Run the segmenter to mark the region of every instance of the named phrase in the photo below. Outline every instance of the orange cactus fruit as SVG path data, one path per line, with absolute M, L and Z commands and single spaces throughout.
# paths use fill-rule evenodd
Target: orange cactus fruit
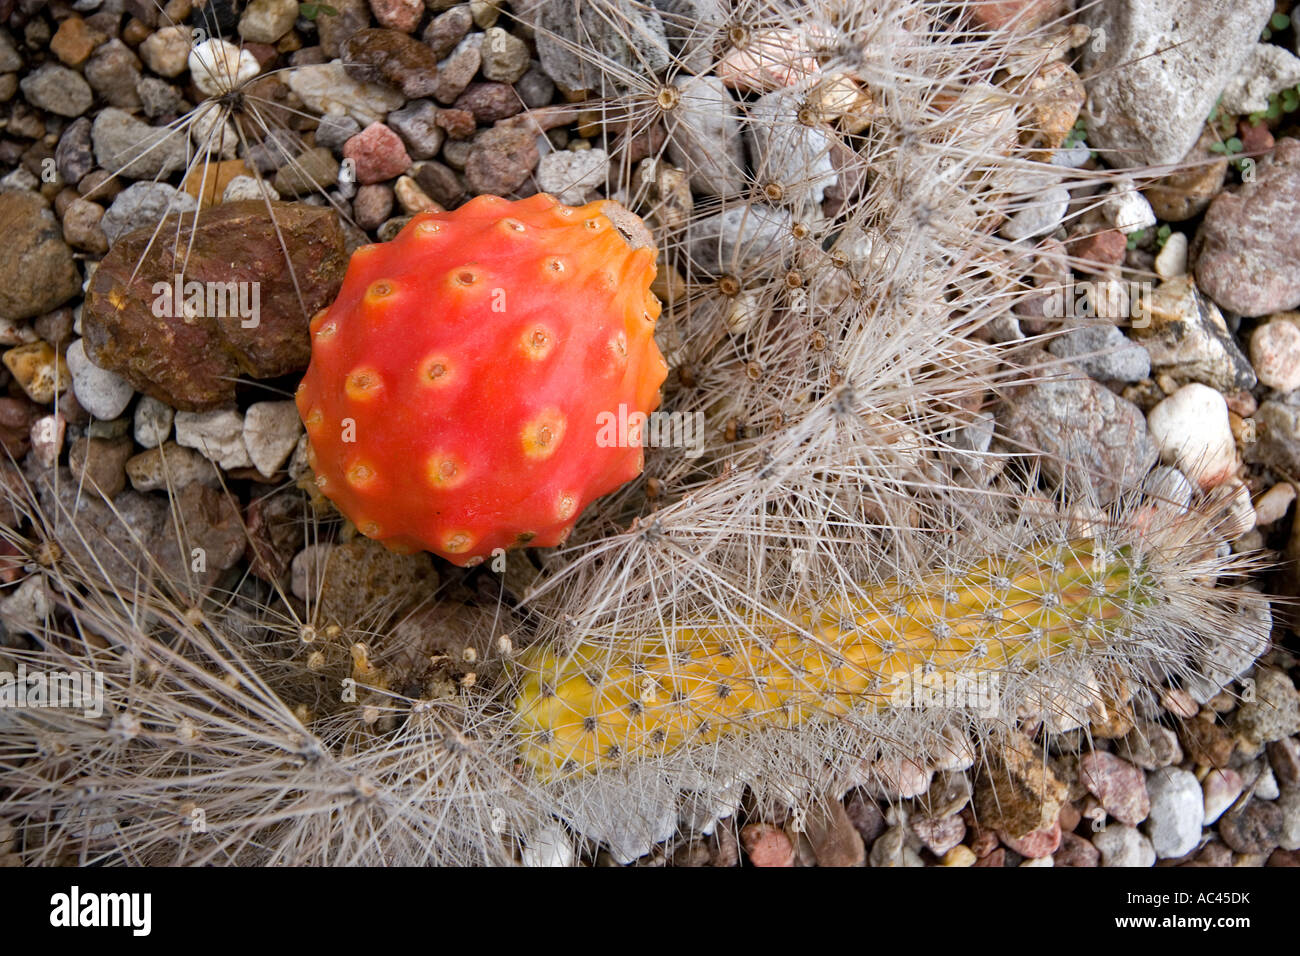
M 561 545 L 588 504 L 639 475 L 645 458 L 636 429 L 622 429 L 625 440 L 610 441 L 610 416 L 648 414 L 658 406 L 667 366 L 652 336 L 662 306 L 649 289 L 656 272 L 654 246 L 630 243 L 596 202 L 574 209 L 542 193 L 519 201 L 480 195 L 454 211 L 417 214 L 391 242 L 361 247 L 353 254 L 337 300 L 311 320 L 312 357 L 295 399 L 310 442 L 309 458 L 319 490 L 366 535 L 397 551 L 429 550 L 462 567 L 476 564 L 503 549 Z

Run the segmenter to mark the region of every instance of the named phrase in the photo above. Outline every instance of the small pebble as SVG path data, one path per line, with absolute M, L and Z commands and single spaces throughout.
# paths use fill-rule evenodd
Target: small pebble
M 1164 460 L 1175 465 L 1205 490 L 1218 484 L 1235 472 L 1237 460 L 1235 443 L 1229 423 L 1227 405 L 1221 393 L 1205 385 L 1194 383 L 1180 387 L 1174 394 L 1160 402 L 1148 415 L 1148 426 Z
M 1204 797 L 1200 783 L 1193 774 L 1175 767 L 1166 767 L 1147 774 L 1147 789 L 1151 806 L 1144 827 L 1156 855 L 1163 859 L 1182 857 L 1194 849 L 1199 839 L 1205 814 Z

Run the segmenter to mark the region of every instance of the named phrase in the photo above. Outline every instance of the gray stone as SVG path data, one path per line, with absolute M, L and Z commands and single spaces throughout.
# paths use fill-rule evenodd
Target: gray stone
M 226 470 L 251 466 L 252 460 L 243 439 L 243 417 L 235 410 L 217 410 L 206 412 L 177 411 L 174 421 L 177 443 L 184 447 L 196 449 L 211 461 Z
M 1264 744 L 1300 733 L 1300 694 L 1287 672 L 1279 669 L 1261 667 L 1254 673 L 1254 699 L 1243 702 L 1234 715 L 1234 729 L 1248 740 Z
M 175 410 L 168 405 L 150 396 L 145 395 L 141 397 L 135 409 L 133 419 L 133 435 L 136 443 L 147 449 L 157 448 L 170 437 Z
M 91 133 L 94 152 L 98 165 L 113 174 L 129 179 L 153 179 L 166 176 L 184 167 L 187 157 L 187 136 L 183 129 L 170 130 L 149 126 L 120 109 L 110 107 L 101 111 L 94 120 Z
M 1000 228 L 1001 235 L 1007 239 L 1018 240 L 1053 232 L 1061 223 L 1070 204 L 1070 193 L 1063 185 L 1055 185 L 1029 196 L 1022 201 L 1019 207 Z
M 129 110 L 137 108 L 140 104 L 135 87 L 141 73 L 141 63 L 133 51 L 119 39 L 112 39 L 98 47 L 83 68 L 85 79 L 100 97 L 111 106 Z
M 613 770 L 577 784 L 559 798 L 566 819 L 573 828 L 588 838 L 605 845 L 614 859 L 621 864 L 629 863 L 649 852 L 654 845 L 673 836 L 677 828 L 677 809 L 673 791 L 660 771 L 651 765 L 638 765 L 623 771 Z
M 792 219 L 788 211 L 761 204 L 749 204 L 730 208 L 723 212 L 693 220 L 688 227 L 687 243 L 690 259 L 696 267 L 709 274 L 716 275 L 748 273 L 752 271 L 769 273 L 781 268 L 790 254 Z
M 1230 628 L 1209 633 L 1204 637 L 1197 654 L 1197 672 L 1184 681 L 1184 687 L 1199 704 L 1205 704 L 1235 679 L 1245 673 L 1269 647 L 1273 621 L 1270 606 L 1266 600 L 1242 602 L 1237 614 L 1233 616 Z
M 1300 59 L 1282 47 L 1272 43 L 1261 42 L 1254 45 L 1238 73 L 1227 83 L 1220 100 L 1220 109 L 1229 114 L 1248 114 L 1268 110 L 1270 96 L 1300 83 Z
M 1150 357 L 1143 347 L 1129 340 L 1118 327 L 1108 324 L 1092 324 L 1072 329 L 1051 340 L 1048 347 L 1052 354 L 1071 360 L 1095 379 L 1135 382 L 1147 378 L 1150 373 Z
M 142 112 L 151 119 L 183 112 L 185 108 L 185 102 L 178 88 L 156 77 L 144 75 L 137 82 L 136 90 L 142 105 Z
M 609 158 L 605 150 L 593 148 L 579 151 L 562 150 L 550 153 L 540 158 L 536 175 L 540 191 L 550 193 L 566 205 L 576 206 L 584 204 L 592 190 L 605 185 L 609 166 Z
M 481 56 L 482 34 L 470 34 L 464 38 L 446 58 L 439 62 L 437 70 L 437 83 L 433 96 L 441 103 L 451 104 L 464 92 L 481 66 Z
M 532 109 L 540 108 L 549 105 L 553 100 L 555 87 L 554 83 L 534 60 L 532 65 L 515 84 L 515 89 L 521 100 L 527 108 Z
M 1204 799 L 1201 785 L 1192 773 L 1175 767 L 1165 767 L 1148 773 L 1147 788 L 1150 799 L 1150 811 L 1143 825 L 1157 856 L 1162 859 L 1181 857 L 1192 851 L 1199 841 L 1204 817 Z
M 678 104 L 667 116 L 667 151 L 672 162 L 689 173 L 692 188 L 706 195 L 728 196 L 740 192 L 746 184 L 745 159 L 737 103 L 720 78 L 709 77 L 682 77 L 676 84 L 680 98 Z
M 93 103 L 93 91 L 83 77 L 75 71 L 57 64 L 48 63 L 20 80 L 20 84 L 24 97 L 34 107 L 66 117 L 78 117 L 87 111 Z
M 269 478 L 286 462 L 296 445 L 303 426 L 294 401 L 257 402 L 249 406 L 245 415 L 243 438 L 251 461 L 261 474 Z
M 1092 844 L 1100 853 L 1102 867 L 1150 867 L 1154 865 L 1157 856 L 1150 841 L 1134 827 L 1118 823 L 1112 823 L 1092 836 Z
M 72 379 L 74 392 L 78 401 L 84 409 L 97 418 L 105 420 L 116 419 L 126 408 L 135 392 L 132 386 L 117 374 L 94 365 L 84 353 L 83 339 L 77 339 L 69 345 L 65 356 Z
M 480 70 L 486 80 L 514 84 L 529 70 L 530 58 L 527 44 L 500 27 L 492 27 L 485 32 L 481 50 L 482 64 Z
M 765 189 L 775 184 L 781 191 L 781 203 L 802 211 L 821 204 L 827 188 L 836 184 L 837 174 L 831 156 L 832 136 L 821 127 L 799 123 L 798 114 L 803 107 L 804 95 L 792 89 L 779 89 L 763 95 L 750 104 L 745 128 L 755 180 Z
M 343 146 L 346 141 L 361 131 L 361 125 L 349 115 L 327 115 L 322 117 L 316 131 L 315 141 L 317 146 L 328 148 L 337 155 L 341 155 Z M 403 111 L 399 110 L 389 114 L 389 125 L 392 125 L 392 117 L 399 116 Z M 271 168 L 277 168 L 284 163 L 282 158 Z M 293 149 L 290 155 L 298 151 Z
M 288 84 L 310 110 L 319 114 L 347 114 L 363 127 L 382 121 L 385 116 L 405 103 L 405 97 L 400 93 L 380 84 L 360 83 L 348 75 L 341 61 L 336 60 L 329 63 L 295 67 L 288 72 Z
M 172 441 L 129 458 L 125 466 L 127 477 L 135 491 L 144 492 L 170 489 L 177 490 L 195 482 L 215 489 L 221 486 L 219 473 L 214 465 L 198 452 L 178 445 Z
M 1045 453 L 1041 460 L 1045 472 L 1052 480 L 1087 482 L 1105 502 L 1138 483 L 1156 461 L 1159 452 L 1147 431 L 1146 420 L 1139 408 L 1078 372 L 1066 368 L 1042 368 L 1044 380 L 1025 387 L 1008 407 L 1002 424 L 1014 447 L 1040 449 Z
M 556 82 L 572 90 L 592 89 L 598 92 L 603 80 L 618 87 L 633 87 L 648 74 L 657 74 L 670 66 L 671 58 L 664 24 L 658 12 L 632 0 L 607 0 L 599 5 L 585 4 L 576 5 L 570 0 L 543 0 L 530 14 L 536 31 L 536 44 L 542 67 Z M 618 72 L 623 72 L 627 79 L 619 83 Z M 584 50 L 582 56 L 574 55 L 573 48 Z M 594 65 L 597 61 L 602 64 L 599 70 Z
M 0 73 L 11 73 L 19 71 L 24 67 L 23 57 L 18 52 L 11 36 L 7 30 L 0 29 Z
M 1196 282 L 1189 276 L 1183 275 L 1164 281 L 1151 292 L 1143 294 L 1139 313 L 1146 321 L 1135 321 L 1130 335 L 1147 350 L 1153 370 L 1170 375 L 1178 384 L 1199 383 L 1226 393 L 1252 388 L 1256 383 L 1256 376 L 1249 360 L 1236 343 L 1219 308 L 1198 291 Z
M 438 107 L 429 99 L 418 99 L 407 103 L 404 107 L 389 113 L 386 124 L 401 137 L 409 155 L 414 160 L 431 159 L 436 156 L 445 139 L 445 131 L 437 125 Z M 318 132 L 317 141 L 321 142 Z
M 116 242 L 120 237 L 137 229 L 156 226 L 166 214 L 173 212 L 192 212 L 196 205 L 192 196 L 164 183 L 152 182 L 136 182 L 118 195 L 100 221 L 101 228 L 110 243 Z
M 1090 124 L 1089 141 L 1113 167 L 1178 163 L 1193 146 L 1225 85 L 1237 75 L 1273 11 L 1273 0 L 1248 0 L 1226 5 L 1206 4 L 1196 0 L 1113 0 L 1084 6 L 1079 17 L 1093 30 L 1093 41 L 1084 45 L 1081 75 L 1086 77 L 1090 114 L 1106 120 Z
M 651 0 L 654 7 L 659 11 L 676 68 L 687 73 L 703 73 L 713 65 L 713 50 L 720 32 L 726 27 L 729 10 L 720 0 Z

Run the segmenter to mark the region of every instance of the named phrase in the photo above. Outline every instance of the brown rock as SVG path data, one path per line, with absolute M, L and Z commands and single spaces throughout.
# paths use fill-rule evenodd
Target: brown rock
M 1300 257 L 1295 256 L 1300 244 L 1300 140 L 1286 137 L 1278 142 L 1272 154 L 1258 161 L 1254 180 L 1217 195 L 1206 213 L 1192 248 L 1197 285 L 1221 307 L 1253 317 L 1300 307 Z
M 1283 825 L 1283 810 L 1275 803 L 1252 798 L 1241 810 L 1225 814 L 1218 822 L 1218 831 L 1224 843 L 1237 853 L 1267 853 L 1278 846 Z
M 845 799 L 845 810 L 866 845 L 874 843 L 886 827 L 883 814 L 877 804 L 861 790 L 855 790 Z
M 87 25 L 86 21 L 80 17 L 74 16 L 63 20 L 50 42 L 50 50 L 66 65 L 74 68 L 82 65 L 90 56 L 96 47 L 108 39 L 107 35 Z
M 32 424 L 45 413 L 40 406 L 22 398 L 0 397 L 0 445 L 12 458 L 19 459 L 30 449 L 30 434 Z
M 80 278 L 70 250 L 63 240 L 59 225 L 46 201 L 39 194 L 18 190 L 0 192 L 0 235 L 4 235 L 4 242 L 0 247 L 0 314 L 11 319 L 31 318 L 58 307 L 80 292 Z
M 1031 106 L 1028 127 L 1020 133 L 1021 144 L 1034 151 L 1033 158 L 1046 159 L 1052 151 L 1062 146 L 1077 120 L 1086 96 L 1083 82 L 1073 69 L 1064 62 L 1057 61 L 1043 66 L 1030 80 L 1025 94 Z
M 1068 789 L 1046 764 L 1041 753 L 1029 738 L 1015 733 L 992 749 L 988 767 L 982 772 L 975 791 L 974 809 L 981 826 L 1004 833 L 1012 837 L 1021 837 L 1034 831 L 1050 828 L 1058 820 L 1061 807 L 1067 797 Z
M 472 136 L 477 126 L 476 120 L 473 113 L 467 110 L 449 108 L 440 110 L 435 120 L 437 126 L 446 131 L 447 136 L 453 140 L 462 140 Z
M 866 854 L 863 838 L 856 829 L 843 804 L 838 801 L 827 801 L 826 805 L 818 805 L 808 813 L 804 833 L 810 843 L 818 865 L 826 867 L 848 867 L 863 866 Z
M 346 266 L 342 232 L 333 210 L 286 203 L 273 203 L 274 221 L 261 201 L 252 200 L 221 205 L 201 212 L 191 241 L 188 216 L 179 232 L 170 216 L 154 241 L 152 228 L 122 236 L 99 266 L 86 299 L 83 322 L 88 357 L 97 365 L 118 372 L 137 389 L 181 410 L 202 411 L 234 400 L 237 376 L 272 377 L 302 370 L 310 358 L 308 318 L 331 301 L 339 289 Z M 242 289 L 258 289 L 260 306 L 255 325 L 214 309 L 187 321 L 168 296 L 173 317 L 153 315 L 156 283 L 168 284 L 183 270 L 185 282 L 202 282 L 213 305 L 213 292 L 232 288 L 227 283 L 247 283 Z M 287 246 L 290 260 L 287 267 L 281 241 Z M 304 298 L 299 302 L 294 275 Z
M 1186 220 L 1202 212 L 1221 188 L 1227 173 L 1228 160 L 1210 152 L 1209 147 L 1217 141 L 1214 131 L 1208 125 L 1194 146 L 1182 161 L 1188 168 L 1157 180 L 1144 191 L 1159 219 L 1174 222 Z
M 1143 773 L 1138 767 L 1108 752 L 1099 751 L 1083 755 L 1079 764 L 1081 779 L 1090 792 L 1096 796 L 1107 813 L 1122 823 L 1136 825 L 1146 818 L 1150 809 L 1150 803 Z
M 1181 723 L 1179 727 L 1179 737 L 1187 755 L 1199 764 L 1212 767 L 1221 768 L 1227 767 L 1234 747 L 1233 742 L 1226 729 L 1209 717 L 1199 715 Z
M 1238 124 L 1238 135 L 1241 140 L 1244 154 L 1254 156 L 1268 152 L 1274 148 L 1275 140 L 1267 124 L 1262 121 L 1252 124 L 1243 117 Z
M 104 212 L 104 207 L 77 196 L 68 206 L 63 215 L 62 221 L 65 238 L 71 246 L 98 255 L 108 252 L 109 243 L 100 225 Z
M 248 545 L 245 554 L 251 573 L 270 583 L 285 583 L 293 556 L 302 548 L 304 536 L 304 503 L 298 495 L 279 494 L 263 497 L 255 497 L 247 508 Z
M 1054 855 L 1054 866 L 1059 867 L 1098 867 L 1100 862 L 1100 852 L 1086 839 L 1071 832 L 1067 832 L 1062 835 L 1060 848 Z
M 480 125 L 486 125 L 518 114 L 523 108 L 523 104 L 512 86 L 504 83 L 488 82 L 471 83 L 453 103 L 453 108 L 470 112 Z
M 1120 265 L 1124 260 L 1128 242 L 1123 233 L 1116 229 L 1108 229 L 1103 231 L 1089 232 L 1071 239 L 1067 245 L 1070 255 L 1084 262 L 1101 266 Z
M 347 73 L 361 82 L 384 83 L 400 91 L 410 100 L 431 96 L 438 88 L 438 58 L 430 48 L 405 33 L 394 30 L 369 28 L 358 31 L 348 38 L 343 45 L 343 56 Z
M 76 440 L 69 449 L 69 468 L 75 480 L 83 483 L 86 490 L 97 490 L 107 498 L 112 498 L 125 489 L 126 485 L 125 463 L 135 449 L 130 438 L 108 439 L 82 437 Z
M 536 167 L 540 158 L 533 134 L 525 130 L 513 128 L 492 128 L 479 133 L 471 143 L 471 151 L 466 161 L 465 173 L 472 192 L 506 195 L 521 187 Z
M 369 27 L 371 21 L 370 10 L 366 0 L 330 0 L 329 4 L 336 12 L 335 16 L 326 15 L 317 17 L 316 22 L 321 48 L 328 59 L 334 59 L 340 56 L 343 45 L 349 37 L 361 29 Z

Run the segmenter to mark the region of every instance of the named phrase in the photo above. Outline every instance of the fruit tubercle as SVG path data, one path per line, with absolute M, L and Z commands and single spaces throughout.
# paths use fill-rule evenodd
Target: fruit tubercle
M 766 618 L 739 632 L 736 626 L 716 620 L 638 641 L 623 637 L 579 639 L 568 651 L 534 644 L 516 661 L 514 711 L 522 761 L 543 779 L 580 774 L 768 728 L 788 728 L 858 710 L 883 710 L 895 705 L 917 675 L 945 675 L 969 681 L 992 677 L 1006 668 L 1027 668 L 1078 647 L 1105 647 L 1126 635 L 1143 609 L 1154 603 L 1156 581 L 1146 564 L 1128 548 L 1105 549 L 1090 539 L 990 557 L 958 573 L 932 573 L 908 582 L 895 579 L 834 600 L 794 608 L 788 619 Z

